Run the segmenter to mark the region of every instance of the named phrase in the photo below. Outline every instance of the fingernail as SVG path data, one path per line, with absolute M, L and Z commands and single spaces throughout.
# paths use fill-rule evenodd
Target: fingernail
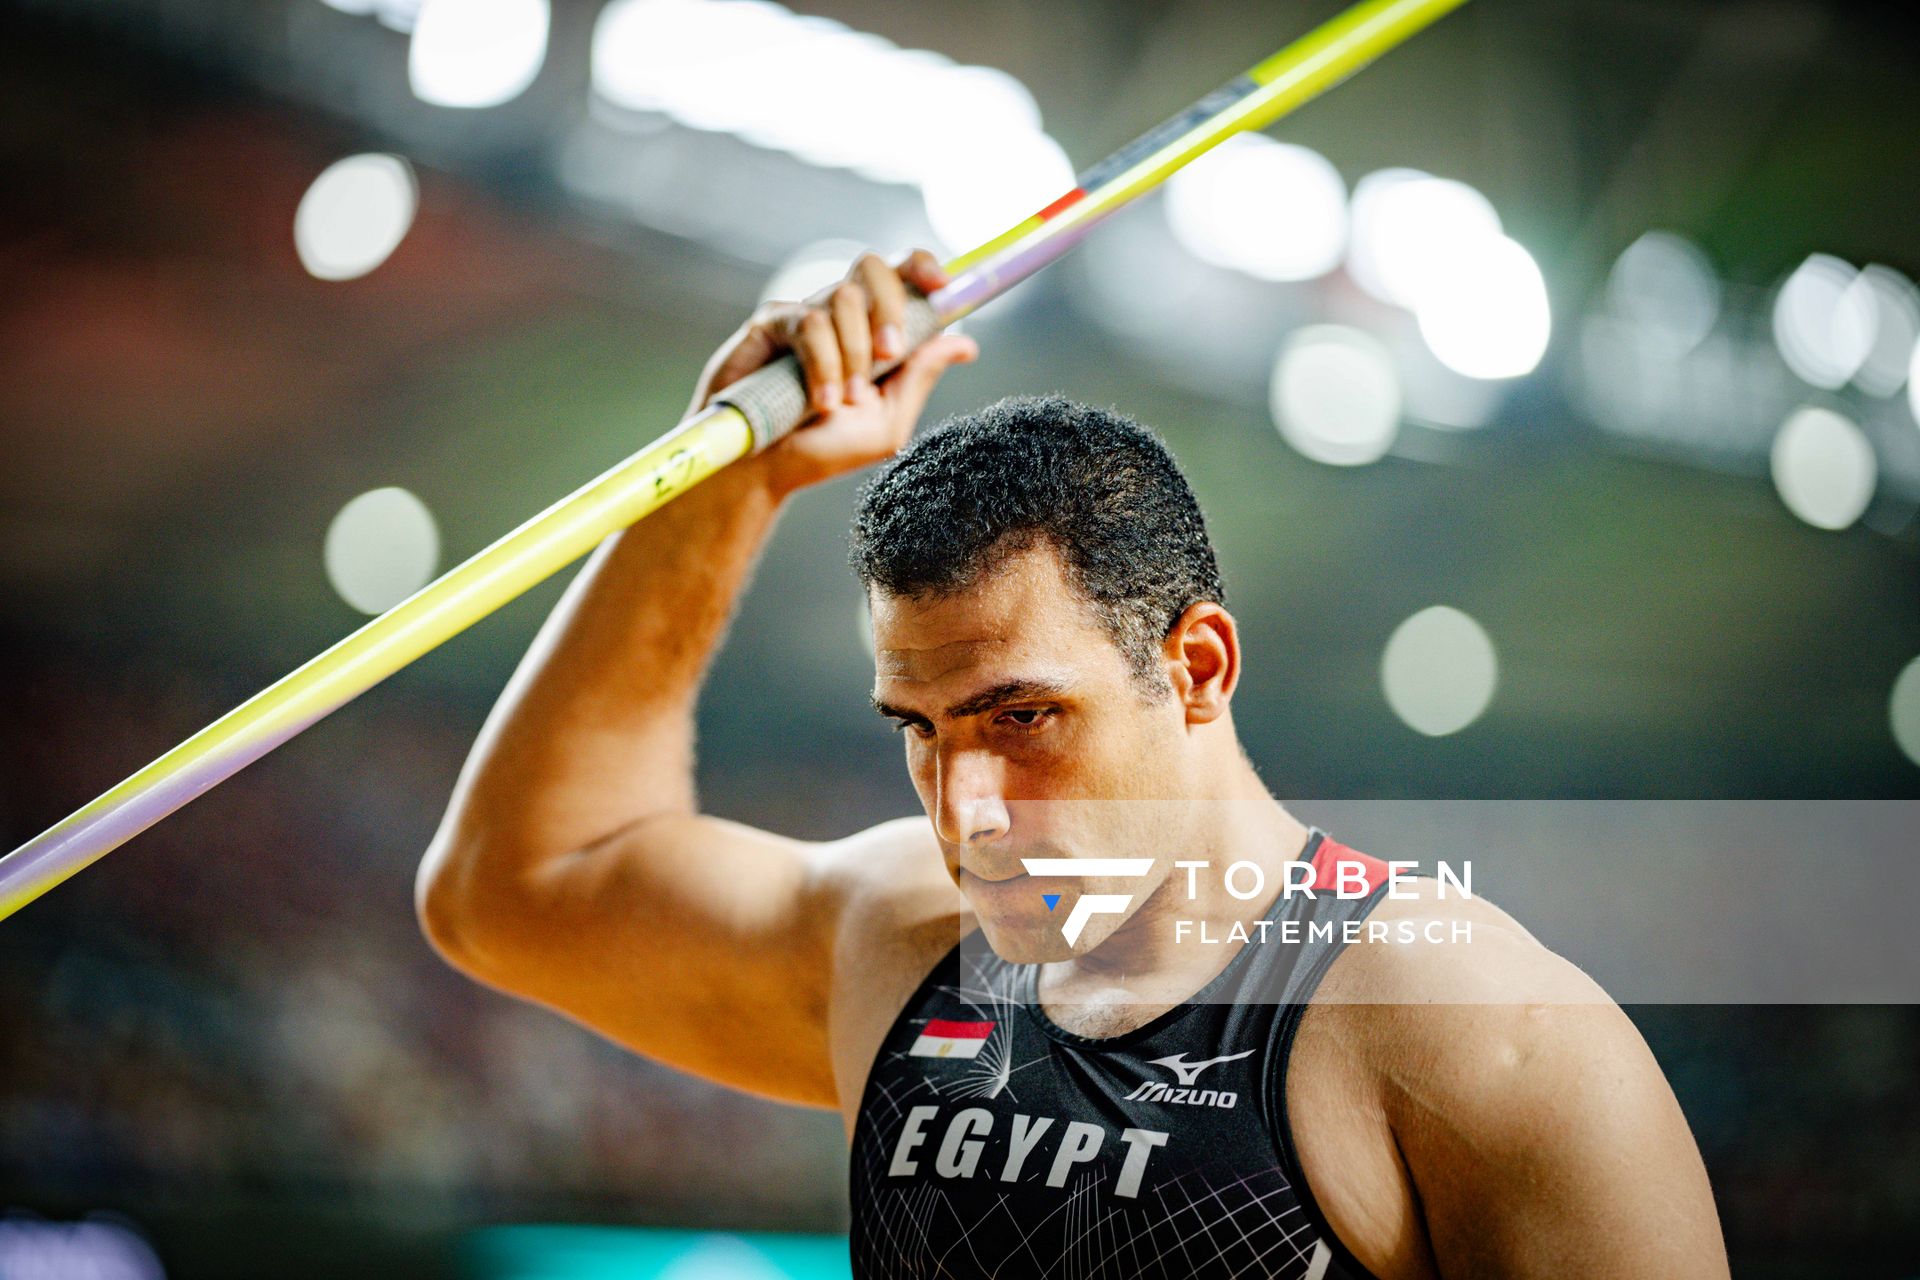
M 887 356 L 891 358 L 903 354 L 905 344 L 903 331 L 899 326 L 891 323 L 882 326 L 879 333 L 879 341 Z
M 852 404 L 862 398 L 871 385 L 868 379 L 863 375 L 856 374 L 850 378 L 847 388 L 847 401 Z
M 830 382 L 823 385 L 820 392 L 820 397 L 823 407 L 830 408 L 841 401 L 841 391 L 840 384 L 836 382 Z

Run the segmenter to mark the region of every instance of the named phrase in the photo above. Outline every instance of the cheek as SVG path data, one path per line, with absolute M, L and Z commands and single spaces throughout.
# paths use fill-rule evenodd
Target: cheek
M 1090 764 L 1100 770 L 1102 789 L 1108 794 L 1138 798 L 1166 798 L 1183 793 L 1186 784 L 1184 739 L 1176 733 L 1169 733 L 1161 718 L 1143 714 L 1120 717 L 1100 736 L 1096 755 L 1090 758 Z
M 911 780 L 916 790 L 924 799 L 932 794 L 934 753 L 923 744 L 911 736 L 911 732 L 903 732 L 905 763 Z
M 1155 726 L 1144 717 L 1133 714 L 1116 714 L 1101 717 L 1084 725 L 1080 732 L 1073 735 L 1070 743 L 1063 740 L 1062 747 L 1070 747 L 1072 759 L 1111 773 L 1130 775 L 1136 771 L 1142 762 L 1155 756 L 1159 750 L 1154 732 Z

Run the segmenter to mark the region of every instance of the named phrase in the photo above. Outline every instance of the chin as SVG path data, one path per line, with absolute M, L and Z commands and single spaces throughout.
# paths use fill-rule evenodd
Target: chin
M 1042 920 L 998 920 L 978 915 L 983 936 L 996 955 L 1008 963 L 1031 964 L 1055 962 L 1071 958 L 1073 951 L 1050 918 Z

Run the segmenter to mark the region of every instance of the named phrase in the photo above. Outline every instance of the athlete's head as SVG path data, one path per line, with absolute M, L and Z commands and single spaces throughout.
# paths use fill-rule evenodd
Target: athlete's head
M 1213 795 L 1239 751 L 1227 706 L 1239 671 L 1238 640 L 1200 508 L 1171 455 L 1154 434 L 1121 415 L 1051 397 L 1008 399 L 929 430 L 872 477 L 861 493 L 853 532 L 851 561 L 868 590 L 876 648 L 875 706 L 901 723 L 912 780 L 941 840 L 949 870 L 977 913 L 989 943 L 1009 960 L 1040 961 L 1088 951 L 1109 937 L 1172 870 L 1195 805 Z M 1029 876 L 1022 859 L 1153 859 L 1147 876 Z M 1063 933 L 1081 897 L 1126 896 L 1128 910 L 1081 915 L 1078 941 L 1070 947 Z

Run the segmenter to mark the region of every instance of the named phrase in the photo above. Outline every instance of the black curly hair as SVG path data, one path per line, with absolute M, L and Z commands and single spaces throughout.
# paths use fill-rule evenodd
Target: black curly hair
M 946 421 L 916 439 L 867 481 L 859 495 L 851 542 L 850 562 L 864 585 L 911 598 L 957 595 L 1043 539 L 1060 554 L 1066 573 L 1123 655 L 1141 692 L 1157 698 L 1167 691 L 1159 647 L 1183 611 L 1198 600 L 1225 604 L 1225 592 L 1200 507 L 1169 450 L 1153 432 L 1124 415 L 1053 396 L 1013 397 Z

